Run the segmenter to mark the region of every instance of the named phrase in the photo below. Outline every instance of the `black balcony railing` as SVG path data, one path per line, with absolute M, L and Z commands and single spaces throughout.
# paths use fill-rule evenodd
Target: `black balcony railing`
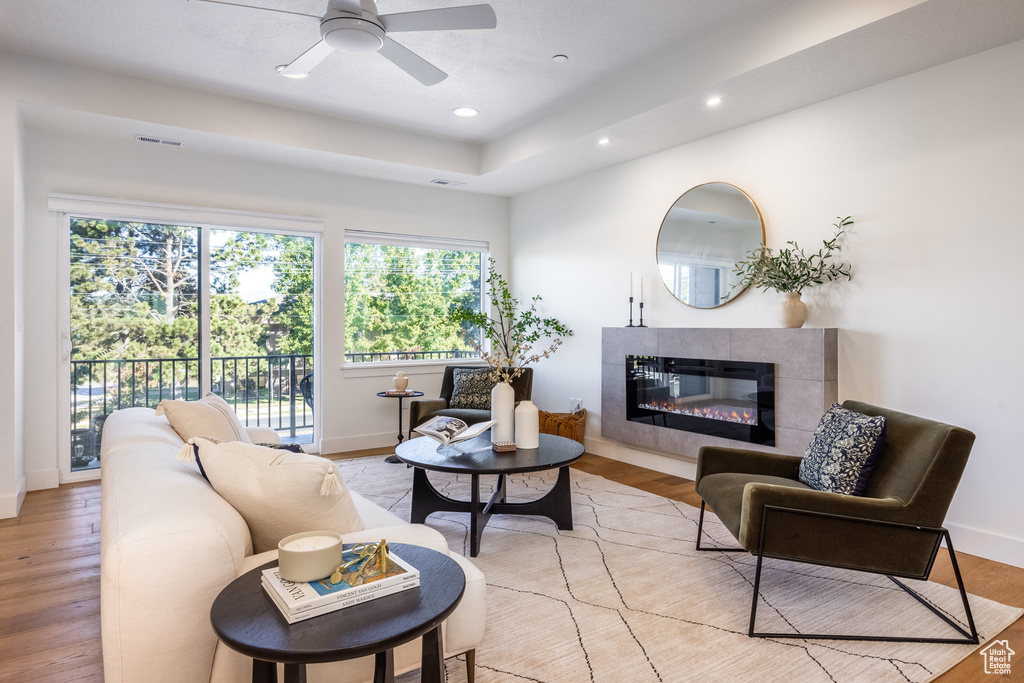
M 103 421 L 115 410 L 133 407 L 155 407 L 164 399 L 196 400 L 200 398 L 199 359 L 132 359 L 72 361 L 71 421 L 72 425 L 72 470 L 97 467 Z M 244 425 L 269 427 L 279 432 L 283 438 L 293 441 L 312 436 L 313 414 L 311 402 L 305 400 L 299 387 L 301 380 L 313 370 L 312 355 L 218 357 L 211 359 L 211 388 L 231 405 Z
M 72 361 L 71 421 L 72 425 L 72 470 L 98 467 L 102 426 L 107 416 L 118 409 L 134 407 L 155 407 L 164 399 L 197 400 L 200 396 L 199 358 L 181 359 L 131 359 Z M 313 357 L 309 355 L 271 355 L 267 356 L 230 356 L 211 358 L 211 389 L 230 404 L 244 425 L 271 427 L 289 441 L 311 440 L 313 421 L 312 401 L 307 401 L 300 390 L 300 381 L 313 371 Z M 345 353 L 349 363 L 480 358 L 475 351 L 441 351 Z
M 345 358 L 348 363 L 432 360 L 479 358 L 479 352 L 462 350 L 452 350 L 448 351 L 413 351 L 367 352 L 346 353 Z

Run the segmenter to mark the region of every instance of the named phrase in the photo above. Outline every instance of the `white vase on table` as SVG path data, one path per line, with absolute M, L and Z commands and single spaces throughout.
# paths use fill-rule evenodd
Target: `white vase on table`
M 518 449 L 533 449 L 539 447 L 539 409 L 529 400 L 523 400 L 515 410 L 515 441 Z
M 509 383 L 499 382 L 492 388 L 491 397 L 491 419 L 497 421 L 490 429 L 492 443 L 504 442 L 509 443 L 513 442 L 515 438 L 515 392 Z

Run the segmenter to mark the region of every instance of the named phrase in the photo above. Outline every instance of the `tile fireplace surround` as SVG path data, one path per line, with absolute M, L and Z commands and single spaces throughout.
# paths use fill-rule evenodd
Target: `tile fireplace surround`
M 601 437 L 649 449 L 696 458 L 698 449 L 705 445 L 718 445 L 797 455 L 803 455 L 821 415 L 838 397 L 838 374 L 837 329 L 705 328 L 602 328 L 602 394 Z M 769 362 L 776 364 L 776 447 L 768 447 L 626 420 L 625 391 L 625 358 L 628 354 L 723 360 Z

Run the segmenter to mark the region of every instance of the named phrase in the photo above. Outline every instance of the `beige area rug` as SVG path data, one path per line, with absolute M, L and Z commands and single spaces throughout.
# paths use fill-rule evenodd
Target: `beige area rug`
M 484 533 L 476 563 L 487 577 L 488 605 L 486 636 L 477 653 L 478 683 L 512 683 L 516 681 L 626 683 L 694 681 L 865 682 L 931 680 L 968 656 L 977 658 L 978 680 L 985 679 L 982 659 L 973 646 L 748 638 L 746 634 L 756 558 L 746 553 L 697 552 L 694 548 L 699 509 L 578 471 L 572 471 L 574 531 L 559 531 L 551 521 L 537 517 L 493 516 Z M 762 601 L 758 609 L 758 629 L 776 632 L 855 631 L 860 626 L 895 635 L 954 637 L 955 632 L 885 577 L 768 559 L 762 574 Z M 372 457 L 338 461 L 349 487 L 408 520 L 413 470 Z M 983 643 L 1018 618 L 1023 610 L 972 596 L 971 604 Z M 468 555 L 468 515 L 436 512 L 427 522 L 446 536 L 452 550 Z M 963 616 L 958 592 L 933 582 L 907 582 L 959 622 Z M 550 487 L 554 472 L 511 477 L 509 501 L 535 499 Z M 469 477 L 431 472 L 433 485 L 453 497 L 469 499 Z M 705 518 L 705 531 L 724 548 L 735 542 L 715 516 Z M 448 681 L 461 683 L 467 680 L 463 660 L 449 660 Z

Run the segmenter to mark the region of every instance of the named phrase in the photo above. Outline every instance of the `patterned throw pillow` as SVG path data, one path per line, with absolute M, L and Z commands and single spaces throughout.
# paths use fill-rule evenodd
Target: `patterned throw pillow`
M 848 410 L 833 402 L 829 410 L 821 418 L 799 468 L 799 480 L 814 489 L 842 494 L 863 495 L 871 474 L 884 448 L 886 427 L 885 418 L 880 416 L 872 417 Z
M 453 388 L 452 397 L 449 408 L 490 410 L 491 391 L 496 383 L 491 370 L 486 368 L 472 369 L 458 369 L 453 369 Z

